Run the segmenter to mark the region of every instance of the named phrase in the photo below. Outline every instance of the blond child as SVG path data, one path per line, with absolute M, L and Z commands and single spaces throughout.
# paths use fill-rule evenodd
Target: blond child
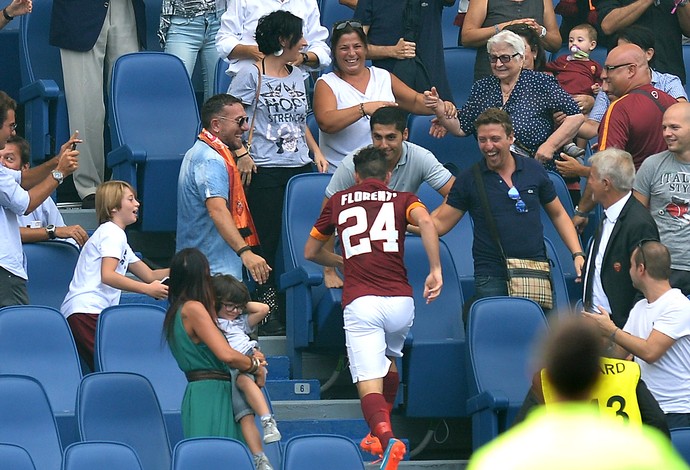
M 95 199 L 96 213 L 100 225 L 82 248 L 69 289 L 60 309 L 67 320 L 74 337 L 78 352 L 92 370 L 96 327 L 98 317 L 104 308 L 118 304 L 122 290 L 145 294 L 156 299 L 165 299 L 168 294 L 168 286 L 159 282 L 169 274 L 169 269 L 152 270 L 135 255 L 128 243 L 125 228 L 137 221 L 139 205 L 133 187 L 124 181 L 110 181 L 102 184 L 97 188 Z M 125 275 L 128 270 L 141 280 L 131 279 Z

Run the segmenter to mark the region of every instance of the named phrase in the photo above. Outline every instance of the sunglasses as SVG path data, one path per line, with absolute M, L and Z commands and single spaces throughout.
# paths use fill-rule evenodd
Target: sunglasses
M 525 203 L 521 198 L 520 194 L 517 188 L 513 186 L 509 189 L 508 193 L 508 197 L 512 200 L 516 201 L 515 204 L 515 208 L 518 213 L 525 213 L 529 211 Z
M 645 254 L 644 247 L 646 243 L 654 241 L 658 241 L 659 240 L 651 239 L 641 239 L 636 245 L 636 247 L 641 255 L 642 259 L 642 263 L 645 267 L 646 270 L 647 264 L 646 258 Z
M 234 119 L 233 121 L 237 123 L 239 127 L 241 127 L 250 120 L 248 116 L 244 116 Z M 218 116 L 218 119 L 225 120 L 233 120 L 223 116 Z
M 605 70 L 608 72 L 612 71 L 619 68 L 627 66 L 635 65 L 637 64 L 631 63 L 623 63 L 625 64 L 613 65 L 604 65 L 603 68 Z
M 511 55 L 506 54 L 498 56 L 489 54 L 489 60 L 491 64 L 495 63 L 499 60 L 502 64 L 506 64 L 512 60 L 512 59 L 521 54 L 516 52 L 517 53 L 515 53 Z
M 344 29 L 348 26 L 352 27 L 353 28 L 360 28 L 360 29 L 364 26 L 359 22 L 346 20 L 346 21 L 341 22 L 334 25 L 334 31 L 336 31 Z

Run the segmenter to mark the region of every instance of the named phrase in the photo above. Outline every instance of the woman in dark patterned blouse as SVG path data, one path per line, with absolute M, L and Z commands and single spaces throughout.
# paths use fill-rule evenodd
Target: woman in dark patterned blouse
M 457 117 L 449 119 L 444 117 L 444 110 L 434 91 L 425 93 L 425 104 L 435 110 L 438 119 L 431 129 L 433 135 L 442 135 L 446 130 L 457 136 L 465 136 L 475 134 L 474 121 L 482 111 L 494 107 L 503 109 L 511 116 L 515 131 L 515 143 L 512 150 L 519 154 L 536 158 L 550 169 L 554 169 L 553 158 L 565 143 L 570 142 L 584 120 L 578 105 L 558 84 L 554 77 L 543 73 L 523 69 L 525 53 L 525 44 L 521 37 L 510 31 L 501 31 L 490 39 L 487 45 L 493 76 L 482 79 L 474 83 L 467 102 L 458 110 Z M 554 126 L 553 114 L 559 111 L 567 115 L 558 129 Z

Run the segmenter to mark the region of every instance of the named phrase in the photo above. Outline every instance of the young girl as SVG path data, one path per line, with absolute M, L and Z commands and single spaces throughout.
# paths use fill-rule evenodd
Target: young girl
M 230 346 L 218 327 L 209 267 L 207 259 L 198 249 L 186 248 L 177 253 L 171 261 L 170 276 L 169 308 L 164 321 L 164 332 L 178 365 L 185 373 L 189 382 L 182 402 L 182 418 L 185 438 L 208 436 L 240 438 L 240 432 L 231 406 L 234 397 L 240 393 L 233 385 L 230 368 L 254 375 L 261 382 L 265 380 L 265 358 L 259 350 L 251 358 L 235 350 Z M 246 438 L 247 444 L 254 457 L 254 462 L 257 470 L 273 470 L 263 450 L 258 431 L 253 425 L 255 438 Z M 243 419 L 254 421 L 250 410 Z
M 212 279 L 218 317 L 218 325 L 232 348 L 251 357 L 256 351 L 257 342 L 249 337 L 249 333 L 269 314 L 269 305 L 263 303 L 250 301 L 250 295 L 246 286 L 231 275 L 215 275 Z M 242 392 L 233 396 L 233 406 L 236 418 L 240 413 L 251 413 L 250 409 L 260 416 L 263 432 L 263 442 L 267 444 L 281 439 L 281 435 L 263 394 L 253 376 L 233 370 L 233 378 L 238 389 Z M 246 442 L 257 438 L 255 422 L 249 414 L 250 419 L 241 419 L 240 423 Z
M 117 181 L 111 181 L 101 184 L 97 189 L 95 202 L 97 215 L 100 225 L 82 248 L 68 292 L 61 306 L 61 312 L 66 317 L 73 334 L 80 355 L 93 371 L 94 344 L 97 319 L 103 309 L 119 303 L 121 290 L 143 293 L 157 299 L 166 298 L 169 288 L 159 281 L 168 275 L 169 269 L 151 270 L 148 266 L 136 257 L 128 244 L 124 229 L 137 221 L 139 203 L 136 199 L 133 188 L 127 182 Z M 128 278 L 124 275 L 128 269 L 142 281 Z

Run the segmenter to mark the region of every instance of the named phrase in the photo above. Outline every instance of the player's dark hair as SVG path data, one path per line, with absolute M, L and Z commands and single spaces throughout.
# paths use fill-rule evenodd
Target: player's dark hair
M 282 50 L 280 39 L 287 40 L 289 49 L 294 47 L 303 36 L 302 26 L 303 24 L 302 19 L 287 11 L 278 10 L 260 18 L 257 24 L 255 36 L 258 48 L 264 55 L 276 53 Z
M 212 284 L 215 296 L 215 301 L 216 311 L 220 311 L 223 303 L 234 303 L 240 305 L 246 305 L 250 300 L 250 295 L 246 285 L 231 275 L 219 274 L 215 274 L 211 279 Z
M 513 134 L 513 126 L 511 118 L 507 112 L 498 108 L 490 108 L 479 114 L 474 124 L 476 129 L 483 125 L 494 124 L 500 124 L 506 132 L 507 137 Z
M 242 104 L 240 99 L 228 94 L 223 93 L 212 96 L 204 103 L 201 109 L 201 118 L 202 126 L 207 129 L 210 127 L 211 120 L 215 117 L 221 114 L 226 106 L 230 106 L 237 103 Z
M 358 152 L 353 159 L 355 168 L 355 172 L 359 175 L 360 179 L 374 178 L 384 181 L 388 171 L 388 167 L 385 154 L 381 149 L 371 146 L 367 146 L 358 151 Z
M 391 106 L 378 108 L 370 117 L 370 127 L 372 131 L 375 125 L 394 125 L 399 132 L 403 133 L 407 126 L 408 113 L 399 107 Z
M 659 280 L 669 280 L 671 273 L 671 257 L 668 248 L 660 242 L 653 240 L 642 240 L 636 247 L 633 253 L 633 260 L 636 265 L 644 264 L 646 272 L 652 279 Z
M 544 359 L 546 372 L 551 383 L 562 398 L 569 400 L 581 400 L 585 398 L 594 386 L 600 375 L 600 358 L 602 354 L 602 343 L 601 336 L 596 327 L 584 318 L 578 317 L 569 317 L 562 320 L 551 331 L 544 345 Z

